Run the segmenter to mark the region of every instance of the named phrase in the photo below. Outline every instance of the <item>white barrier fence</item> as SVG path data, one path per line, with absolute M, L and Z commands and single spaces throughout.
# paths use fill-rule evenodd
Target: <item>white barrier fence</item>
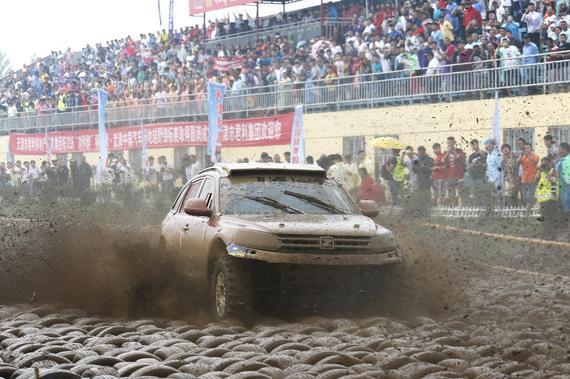
M 474 218 L 485 217 L 508 218 L 538 218 L 540 214 L 539 208 L 511 207 L 503 207 L 490 209 L 482 207 L 432 207 L 429 214 L 432 217 L 455 218 Z M 383 215 L 394 215 L 402 213 L 406 211 L 400 207 L 389 207 L 385 208 L 381 208 L 379 212 Z

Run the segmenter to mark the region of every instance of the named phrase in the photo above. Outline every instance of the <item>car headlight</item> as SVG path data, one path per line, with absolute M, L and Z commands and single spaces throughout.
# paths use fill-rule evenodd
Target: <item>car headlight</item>
M 386 232 L 379 234 L 375 235 L 371 240 L 369 246 L 372 252 L 381 253 L 396 250 L 398 247 L 398 243 L 394 236 L 392 232 L 386 230 Z
M 240 230 L 236 231 L 232 237 L 232 242 L 229 246 L 233 245 L 237 246 L 241 248 L 246 247 L 252 249 L 265 250 L 270 251 L 274 251 L 278 249 L 281 245 L 280 243 L 274 234 L 264 232 L 248 230 Z
M 232 255 L 237 256 L 244 256 L 248 254 L 248 253 L 255 252 L 255 250 L 250 248 L 232 243 L 231 244 L 227 246 L 227 252 Z

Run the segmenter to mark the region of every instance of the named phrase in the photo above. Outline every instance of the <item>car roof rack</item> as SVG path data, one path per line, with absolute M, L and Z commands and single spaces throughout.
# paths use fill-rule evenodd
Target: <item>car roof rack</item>
M 322 177 L 326 177 L 326 171 L 320 167 L 315 165 L 283 163 L 216 163 L 215 165 L 201 171 L 200 174 L 208 172 L 215 171 L 224 176 L 231 176 L 237 174 L 273 173 L 280 172 L 278 173 L 306 174 Z

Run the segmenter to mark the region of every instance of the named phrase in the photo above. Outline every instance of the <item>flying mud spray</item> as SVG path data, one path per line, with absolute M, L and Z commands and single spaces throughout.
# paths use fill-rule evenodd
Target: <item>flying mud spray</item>
M 0 345 L 5 349 L 0 355 L 0 377 L 33 377 L 34 373 L 72 372 L 79 376 L 231 377 L 306 378 L 320 377 L 389 378 L 440 378 L 541 377 L 562 378 L 570 376 L 570 357 L 568 321 L 570 317 L 569 249 L 515 244 L 496 237 L 475 236 L 422 225 L 413 217 L 380 216 L 377 221 L 390 227 L 398 234 L 404 259 L 399 267 L 386 270 L 366 297 L 354 286 L 346 285 L 355 292 L 318 290 L 285 293 L 259 310 L 254 320 L 213 322 L 192 295 L 191 289 L 175 285 L 184 279 L 183 273 L 163 271 L 163 260 L 157 249 L 158 231 L 155 226 L 130 224 L 126 226 L 84 217 L 54 221 L 11 218 L 2 220 L 1 271 Z
M 3 242 L 2 302 L 47 302 L 88 309 L 113 315 L 132 316 L 131 311 L 172 312 L 171 317 L 192 317 L 193 310 L 186 307 L 193 304 L 192 288 L 176 285 L 178 281 L 183 281 L 184 273 L 164 271 L 165 259 L 158 249 L 159 229 L 153 225 L 113 225 L 96 222 L 89 223 L 67 220 L 54 223 L 41 220 L 6 219 L 2 221 L 5 234 Z M 463 272 L 454 271 L 456 263 L 445 262 L 448 258 L 444 254 L 432 253 L 425 245 L 410 238 L 403 230 L 400 238 L 405 259 L 402 267 L 384 270 L 372 297 L 366 299 L 374 302 L 375 311 L 400 317 L 412 317 L 424 312 L 428 315 L 444 315 L 452 308 L 457 308 L 463 299 L 463 282 L 457 275 L 465 276 Z M 305 311 L 318 313 L 323 309 L 335 315 L 365 314 L 373 304 L 353 302 L 359 291 L 355 276 L 343 275 L 341 288 L 354 289 L 356 293 L 326 291 L 327 286 L 333 287 L 338 278 L 324 276 L 324 280 L 331 280 L 318 286 L 324 290 L 310 300 L 323 304 L 306 304 Z M 297 275 L 298 280 L 311 280 L 312 272 L 307 275 Z M 286 316 L 290 303 L 282 307 L 281 314 Z M 289 301 L 304 302 L 301 297 Z M 260 308 L 260 316 L 267 312 Z M 174 293 L 183 290 L 187 293 Z

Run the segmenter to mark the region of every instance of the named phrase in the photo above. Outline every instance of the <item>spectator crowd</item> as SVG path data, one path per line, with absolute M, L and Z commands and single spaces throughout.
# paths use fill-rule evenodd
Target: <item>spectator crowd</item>
M 84 205 L 99 201 L 118 201 L 126 204 L 145 198 L 149 201 L 171 201 L 181 185 L 202 170 L 214 164 L 208 155 L 203 163 L 193 154 L 187 155 L 183 158 L 181 167 L 176 167 L 167 161 L 166 156 L 159 156 L 156 160 L 153 156 L 149 157 L 139 170 L 126 160 L 122 153 L 110 153 L 103 170 L 99 171 L 97 167 L 89 165 L 83 156 L 77 161 L 73 159 L 68 161 L 64 159 L 43 160 L 39 165 L 35 160 L 0 163 L 0 202 L 10 202 L 15 199 L 47 199 L 56 200 L 66 198 L 76 198 Z M 222 159 L 219 154 L 216 159 Z
M 543 137 L 547 154 L 541 158 L 533 151 L 532 144 L 519 137 L 514 148 L 508 144 L 499 145 L 493 138 L 487 138 L 481 144 L 477 139 L 470 140 L 468 152 L 459 147 L 454 137 L 448 137 L 445 144 L 435 143 L 431 146 L 431 152 L 424 146 L 414 148 L 409 146 L 401 150 L 388 150 L 392 155 L 383 157 L 383 162 L 360 151 L 356 155 L 324 154 L 317 160 L 310 156 L 306 157 L 306 164 L 320 166 L 356 200 L 373 200 L 381 207 L 410 207 L 414 209 L 429 209 L 430 205 L 434 207 L 471 207 L 493 209 L 499 207 L 526 207 L 530 209 L 538 205 L 546 225 L 563 226 L 570 216 L 570 145 L 564 142 L 557 145 L 550 134 Z M 179 168 L 166 161 L 166 156 L 149 156 L 140 170 L 132 167 L 122 154 L 109 155 L 105 170 L 100 174 L 82 158 L 67 163 L 62 160 L 44 161 L 39 165 L 34 161 L 0 163 L 0 201 L 10 201 L 15 198 L 40 198 L 53 199 L 73 197 L 86 204 L 98 201 L 113 200 L 127 204 L 138 199 L 150 201 L 171 201 L 181 186 L 203 169 L 212 166 L 215 162 L 208 156 L 203 160 L 193 154 L 185 155 Z M 291 163 L 291 153 L 269 155 L 264 151 L 256 162 L 263 163 Z M 237 163 L 249 163 L 249 158 L 242 158 Z M 214 160 L 223 162 L 219 152 Z M 554 226 L 547 230 L 556 230 Z
M 352 0 L 327 4 L 325 15 L 336 26 L 324 35 L 307 39 L 301 34 L 282 35 L 278 32 L 263 32 L 264 28 L 295 22 L 318 21 L 319 8 L 308 9 L 263 19 L 259 28 L 250 17 L 236 16 L 232 22 L 227 20 L 211 22 L 205 31 L 199 26 L 180 28 L 170 33 L 164 30 L 85 46 L 81 52 L 54 52 L 49 56 L 8 75 L 0 80 L 0 111 L 10 118 L 25 115 L 38 115 L 93 107 L 97 101 L 96 90 L 102 88 L 110 92 L 110 106 L 133 106 L 152 103 L 158 106 L 173 102 L 205 99 L 208 80 L 224 83 L 231 96 L 269 90 L 265 87 L 281 90 L 309 87 L 317 82 L 324 87 L 376 79 L 434 75 L 475 70 L 482 77 L 489 74 L 479 70 L 496 67 L 502 69 L 493 79 L 499 84 L 513 85 L 524 84 L 528 89 L 509 91 L 524 94 L 537 89 L 529 85 L 546 78 L 556 82 L 570 79 L 570 66 L 556 63 L 570 57 L 568 0 L 548 0 L 537 2 L 526 0 L 408 0 L 399 2 L 370 0 L 368 12 L 362 0 Z M 243 45 L 204 44 L 206 40 L 221 38 L 241 32 L 258 32 L 256 41 Z M 542 61 L 541 53 L 546 53 L 547 73 L 524 67 Z M 216 58 L 239 63 L 222 68 L 215 64 Z
M 468 153 L 459 147 L 454 137 L 448 137 L 444 147 L 439 142 L 432 145 L 432 155 L 425 146 L 418 146 L 417 151 L 409 145 L 402 151 L 393 149 L 393 154 L 380 168 L 376 181 L 370 174 L 375 164 L 361 150 L 355 161 L 351 154 L 344 157 L 337 155 L 323 156 L 316 162 L 328 171 L 328 175 L 336 180 L 357 199 L 373 200 L 380 206 L 410 206 L 414 208 L 429 208 L 430 204 L 434 206 L 454 207 L 461 206 L 493 209 L 499 207 L 523 207 L 531 208 L 538 204 L 549 233 L 561 226 L 568 228 L 570 219 L 570 144 L 563 142 L 557 146 L 551 135 L 546 135 L 544 139 L 547 155 L 541 158 L 533 151 L 532 144 L 519 137 L 514 148 L 508 144 L 498 145 L 494 138 L 487 138 L 482 144 L 476 139 L 470 140 Z

